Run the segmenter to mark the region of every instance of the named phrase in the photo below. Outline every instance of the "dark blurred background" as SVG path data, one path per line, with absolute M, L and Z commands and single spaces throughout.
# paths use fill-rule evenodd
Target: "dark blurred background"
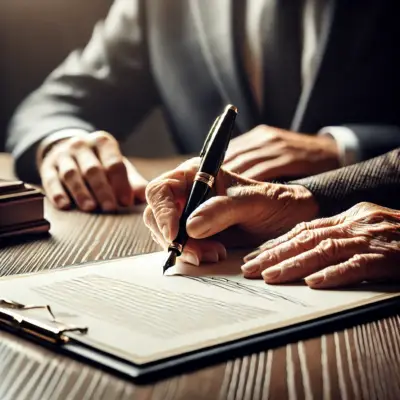
M 49 73 L 75 48 L 84 46 L 90 37 L 94 26 L 97 21 L 105 17 L 113 0 L 0 0 L 0 151 L 4 151 L 4 143 L 7 124 L 15 108 L 30 92 L 38 87 Z M 161 156 L 170 154 L 174 152 L 173 146 L 168 136 L 159 110 L 155 110 L 151 116 L 138 128 L 138 134 L 131 137 L 124 146 L 124 152 L 129 155 L 150 156 Z M 140 153 L 135 152 L 137 141 L 141 141 Z M 157 148 L 153 145 L 155 133 L 157 137 Z

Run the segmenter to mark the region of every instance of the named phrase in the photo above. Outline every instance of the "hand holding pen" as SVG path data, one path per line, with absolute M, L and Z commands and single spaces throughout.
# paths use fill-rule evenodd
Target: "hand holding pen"
M 215 179 L 224 160 L 225 154 L 228 147 L 234 126 L 237 113 L 236 107 L 228 105 L 221 116 L 217 117 L 208 134 L 200 154 L 201 161 L 190 192 L 181 216 L 179 222 L 179 229 L 177 235 L 168 247 L 168 256 L 163 268 L 164 273 L 171 267 L 175 265 L 176 257 L 181 255 L 189 237 L 186 228 L 187 221 L 190 216 L 208 197 L 214 185 Z
M 281 185 L 250 180 L 222 168 L 214 175 L 212 197 L 204 196 L 191 213 L 185 213 L 194 185 L 195 180 L 199 178 L 200 166 L 204 160 L 204 156 L 186 161 L 175 169 L 150 182 L 146 191 L 148 205 L 144 214 L 144 222 L 151 231 L 153 239 L 159 243 L 164 249 L 171 252 L 171 244 L 176 241 L 185 243 L 180 260 L 196 265 L 205 262 L 211 263 L 223 260 L 227 255 L 226 247 L 240 247 L 251 248 L 291 228 L 297 223 L 303 221 L 314 208 L 310 202 L 310 194 L 304 187 L 297 185 Z M 287 208 L 293 205 L 295 212 L 288 213 Z M 171 258 L 171 253 L 168 254 L 167 264 Z
M 186 228 L 187 221 L 190 216 L 208 197 L 214 185 L 215 179 L 224 160 L 225 154 L 231 138 L 237 113 L 237 108 L 229 104 L 222 113 L 214 122 L 207 136 L 200 154 L 200 163 L 197 168 L 185 205 L 179 219 L 179 225 L 176 235 L 168 247 L 169 255 L 163 268 L 164 274 L 168 268 L 175 264 L 176 258 L 182 254 L 189 237 Z M 170 237 L 170 231 L 167 225 L 162 227 L 163 236 Z M 212 257 L 207 257 L 213 260 L 218 260 L 219 256 L 216 252 Z M 148 192 L 148 197 L 151 197 L 151 192 L 155 190 L 151 188 Z M 226 253 L 222 250 L 222 257 Z

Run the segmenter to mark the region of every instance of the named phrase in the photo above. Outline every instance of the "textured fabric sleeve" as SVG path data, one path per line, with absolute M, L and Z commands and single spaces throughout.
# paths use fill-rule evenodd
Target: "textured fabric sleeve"
M 63 130 L 78 130 L 90 132 L 96 130 L 107 130 L 119 139 L 133 130 L 135 124 L 139 122 L 149 110 L 159 102 L 157 91 L 151 75 L 147 56 L 144 1 L 136 0 L 115 0 L 106 19 L 98 23 L 88 44 L 83 50 L 76 50 L 48 77 L 41 87 L 25 100 L 17 111 L 10 124 L 6 147 L 14 155 L 16 173 L 22 180 L 38 183 L 39 179 L 35 163 L 37 147 L 42 140 L 51 134 Z
M 391 208 L 400 209 L 400 148 L 386 154 L 367 161 L 318 175 L 290 182 L 292 184 L 299 184 L 307 188 L 315 196 L 320 208 L 320 216 L 331 216 L 348 209 L 359 202 L 367 201 Z

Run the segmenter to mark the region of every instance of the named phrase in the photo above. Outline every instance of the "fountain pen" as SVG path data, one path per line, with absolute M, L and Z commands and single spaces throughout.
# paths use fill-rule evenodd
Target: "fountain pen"
M 207 199 L 223 161 L 229 144 L 237 114 L 237 107 L 228 104 L 220 116 L 218 116 L 211 128 L 207 136 L 200 154 L 201 161 L 199 169 L 195 176 L 193 185 L 179 222 L 179 228 L 177 236 L 168 248 L 168 256 L 163 268 L 163 273 L 176 264 L 176 258 L 180 256 L 188 239 L 188 235 L 186 229 L 187 220 L 194 210 Z

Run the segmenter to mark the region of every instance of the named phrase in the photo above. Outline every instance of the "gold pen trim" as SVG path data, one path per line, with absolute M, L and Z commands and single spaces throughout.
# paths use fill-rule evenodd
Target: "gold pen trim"
M 210 187 L 212 189 L 215 179 L 212 175 L 202 172 L 197 172 L 194 179 L 195 181 L 199 181 L 204 183 Z
M 181 254 L 183 250 L 183 246 L 179 243 L 175 242 L 172 242 L 169 247 L 169 250 L 174 249 L 176 250 Z

